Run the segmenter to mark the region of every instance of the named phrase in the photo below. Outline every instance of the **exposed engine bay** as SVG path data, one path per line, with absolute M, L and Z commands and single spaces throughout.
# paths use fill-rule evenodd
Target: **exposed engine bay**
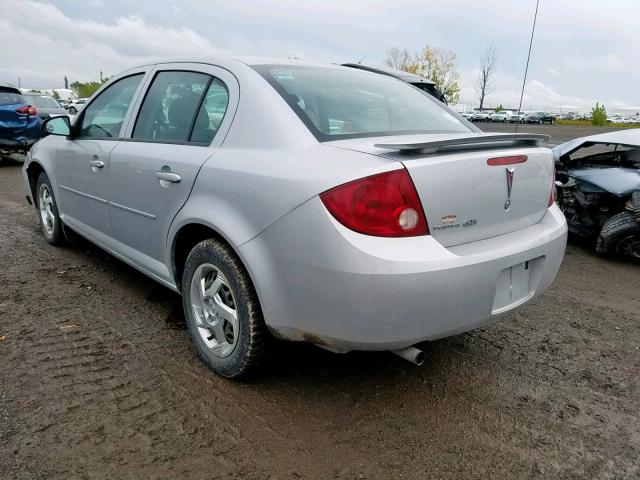
M 599 253 L 629 255 L 640 258 L 640 145 L 594 141 L 598 136 L 584 138 L 584 142 L 574 140 L 553 149 L 556 154 L 556 180 L 558 205 L 565 214 L 570 231 L 585 238 L 596 240 L 596 249 Z M 604 135 L 610 136 L 616 132 Z

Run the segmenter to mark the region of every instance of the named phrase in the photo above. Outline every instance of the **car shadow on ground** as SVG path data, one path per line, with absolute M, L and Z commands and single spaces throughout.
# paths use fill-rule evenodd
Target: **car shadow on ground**
M 286 383 L 298 380 L 302 383 L 314 378 L 336 385 L 344 382 L 348 378 L 377 376 L 386 371 L 392 377 L 398 374 L 413 376 L 418 382 L 423 380 L 422 367 L 417 367 L 389 352 L 362 352 L 334 353 L 306 342 L 291 342 L 270 338 L 268 358 L 258 374 L 246 381 L 257 385 L 261 384 Z M 178 336 L 182 331 L 185 337 L 189 336 L 188 329 L 183 312 L 182 297 L 156 282 L 83 238 L 77 237 L 68 248 L 83 254 L 98 270 L 105 270 L 113 277 L 117 277 L 126 283 L 129 290 L 140 296 L 141 302 L 152 302 L 163 309 L 164 327 L 175 331 Z M 416 346 L 425 351 L 426 359 L 425 364 L 433 363 L 434 356 L 443 349 L 464 348 L 466 333 L 433 342 L 425 342 Z
M 8 155 L 0 153 L 0 168 L 13 167 L 22 165 L 24 160 L 24 156 L 16 154 Z

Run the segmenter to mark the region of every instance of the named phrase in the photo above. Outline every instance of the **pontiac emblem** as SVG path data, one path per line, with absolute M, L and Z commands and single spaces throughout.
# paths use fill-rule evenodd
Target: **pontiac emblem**
M 507 199 L 504 205 L 504 210 L 507 211 L 510 209 L 511 203 L 511 198 L 513 179 L 515 168 L 506 168 L 507 193 Z

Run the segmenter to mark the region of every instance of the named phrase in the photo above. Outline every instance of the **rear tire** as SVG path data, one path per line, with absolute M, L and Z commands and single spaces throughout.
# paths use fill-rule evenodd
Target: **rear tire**
M 248 273 L 234 252 L 226 245 L 214 239 L 208 239 L 197 244 L 188 255 L 182 278 L 183 309 L 191 335 L 199 355 L 207 366 L 222 376 L 229 378 L 237 378 L 254 372 L 261 364 L 265 356 L 268 333 L 256 293 Z
M 613 256 L 617 255 L 624 256 L 629 256 L 640 261 L 640 225 L 636 220 L 633 215 L 627 212 L 622 212 L 612 217 L 604 224 L 596 244 L 596 252 L 603 255 Z
M 40 222 L 45 239 L 51 244 L 57 246 L 61 246 L 65 244 L 66 240 L 62 223 L 60 219 L 56 201 L 50 181 L 45 173 L 41 172 L 36 183 L 35 198 L 36 206 L 38 210 Z

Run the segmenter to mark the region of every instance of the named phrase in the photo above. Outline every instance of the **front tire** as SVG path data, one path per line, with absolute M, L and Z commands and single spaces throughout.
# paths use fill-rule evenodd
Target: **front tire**
M 199 355 L 207 366 L 224 377 L 235 378 L 247 375 L 260 366 L 265 355 L 268 335 L 257 296 L 248 273 L 234 252 L 226 245 L 214 239 L 208 239 L 197 244 L 191 251 L 186 261 L 182 279 L 183 308 L 191 336 L 196 346 Z
M 36 207 L 38 208 L 39 216 L 43 234 L 46 240 L 51 244 L 57 246 L 63 246 L 66 242 L 62 223 L 60 219 L 56 201 L 50 181 L 46 174 L 43 171 L 39 176 L 36 185 Z
M 633 215 L 627 212 L 622 212 L 613 216 L 604 224 L 596 244 L 596 252 L 600 254 L 612 256 L 614 255 L 627 256 L 640 260 L 640 225 L 636 220 Z
M 68 109 L 69 113 L 73 114 L 73 115 L 77 114 L 77 109 L 73 106 Z

